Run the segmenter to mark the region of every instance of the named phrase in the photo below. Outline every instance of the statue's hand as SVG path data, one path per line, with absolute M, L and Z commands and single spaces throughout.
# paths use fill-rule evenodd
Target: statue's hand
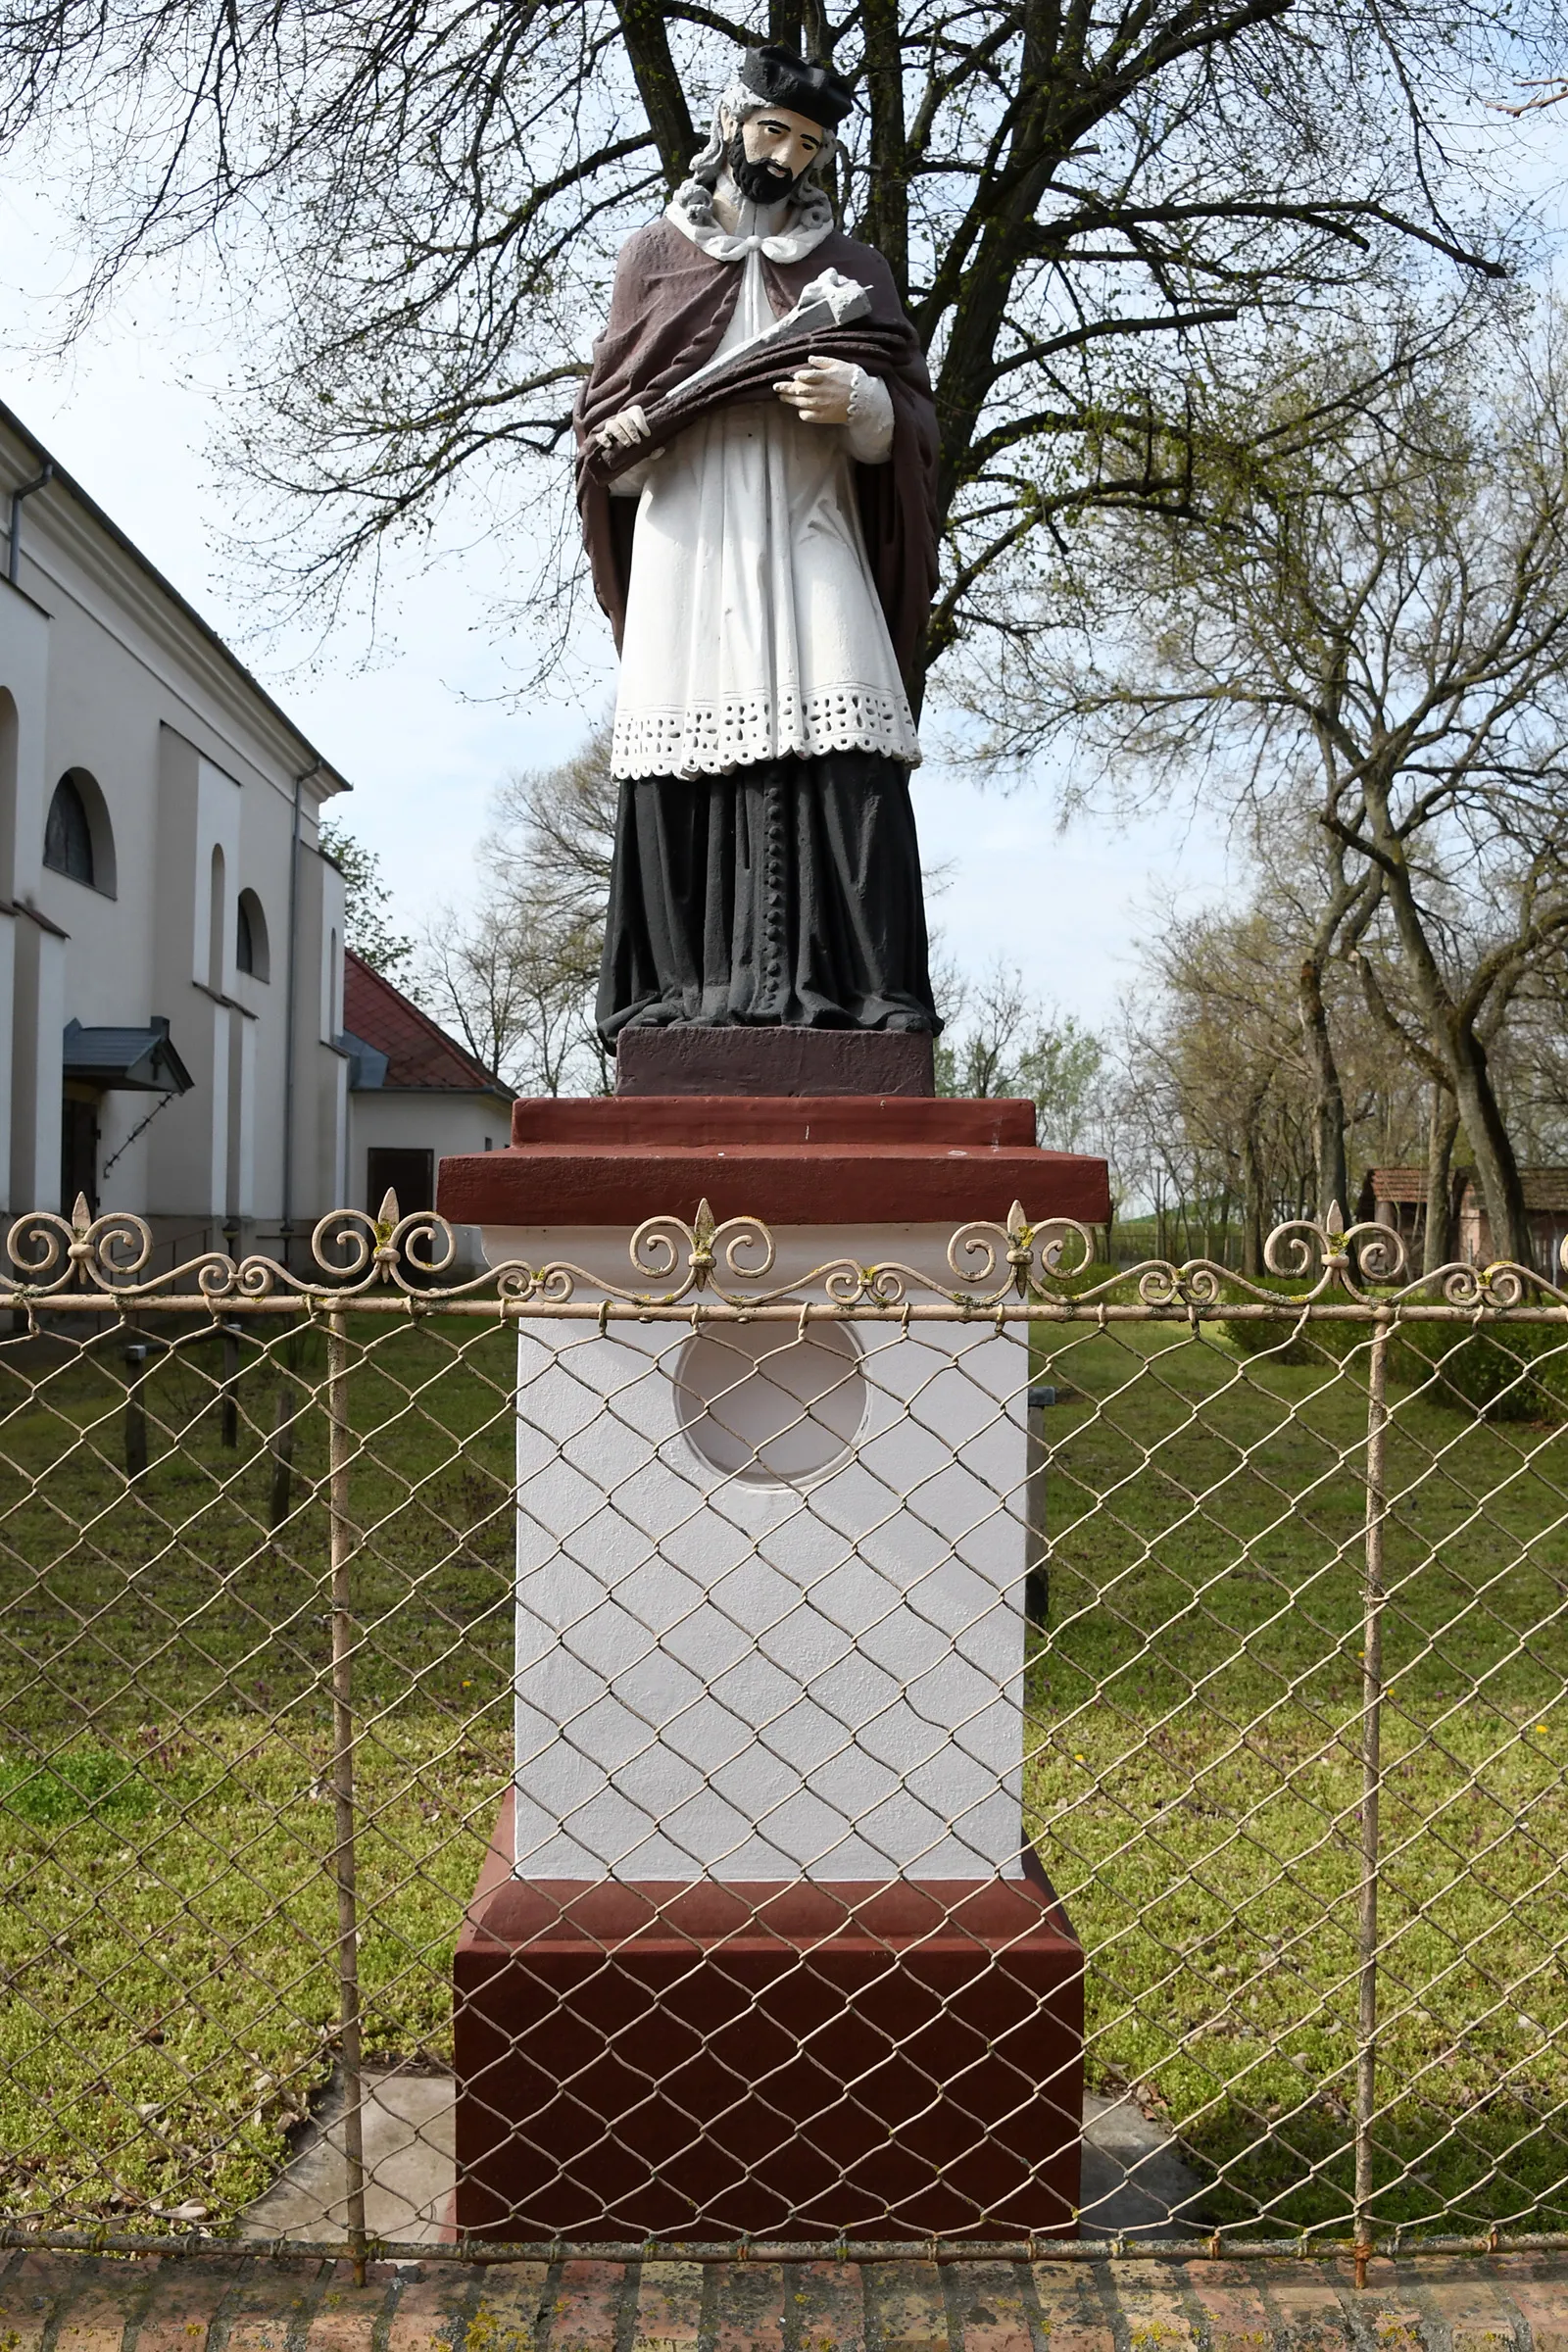
M 649 437 L 650 429 L 643 407 L 634 404 L 612 417 L 598 429 L 595 439 L 599 448 L 606 450 L 617 447 L 631 447 Z
M 791 378 L 774 384 L 774 390 L 808 424 L 842 425 L 849 421 L 851 401 L 858 369 L 855 365 L 820 355 L 814 355 L 799 366 Z

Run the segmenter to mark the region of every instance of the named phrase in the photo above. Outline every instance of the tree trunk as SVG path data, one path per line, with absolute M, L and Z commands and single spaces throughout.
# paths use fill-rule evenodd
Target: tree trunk
M 662 0 L 617 0 L 617 10 L 625 48 L 671 194 L 684 179 L 699 144 L 669 46 Z
M 1473 1025 L 1455 1008 L 1428 937 L 1411 884 L 1403 846 L 1390 822 L 1386 794 L 1369 780 L 1366 805 L 1381 853 L 1387 891 L 1409 973 L 1432 1044 L 1448 1069 L 1457 1108 L 1475 1156 L 1477 1176 L 1487 1207 L 1494 1258 L 1531 1263 L 1529 1226 L 1518 1166 L 1491 1079 L 1486 1051 Z
M 1263 1252 L 1264 1227 L 1263 1179 L 1252 1121 L 1249 1119 L 1242 1143 L 1245 1191 L 1243 1210 L 1242 1273 L 1252 1278 L 1260 1277 L 1265 1272 Z
M 1345 1107 L 1342 1083 L 1329 1027 L 1322 988 L 1322 963 L 1316 953 L 1303 958 L 1298 974 L 1298 1005 L 1303 1035 L 1315 1082 L 1312 1136 L 1316 1181 L 1316 1210 L 1319 1220 L 1327 1220 L 1330 1208 L 1337 1206 L 1345 1217 L 1349 1215 Z
M 897 0 L 862 0 L 861 17 L 864 57 L 864 83 L 870 111 L 869 165 L 869 197 L 858 234 L 882 253 L 892 272 L 902 301 L 907 295 L 908 195 L 903 74 L 904 63 Z
M 1422 1271 L 1428 1275 L 1452 1262 L 1454 1250 L 1451 1161 L 1459 1121 L 1456 1100 L 1447 1089 L 1434 1085 L 1429 1130 Z
M 1483 1044 L 1470 1032 L 1454 1039 L 1454 1087 L 1459 1110 L 1474 1153 L 1477 1174 L 1486 1202 L 1492 1237 L 1494 1257 L 1529 1266 L 1532 1262 L 1531 1237 L 1522 1182 L 1514 1152 L 1498 1107 Z

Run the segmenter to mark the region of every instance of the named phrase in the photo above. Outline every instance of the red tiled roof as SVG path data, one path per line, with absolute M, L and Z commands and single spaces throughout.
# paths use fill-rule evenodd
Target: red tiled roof
M 1526 1167 L 1520 1169 L 1527 1210 L 1544 1212 L 1568 1211 L 1568 1167 Z M 1369 1174 L 1373 1196 L 1378 1202 L 1424 1204 L 1426 1194 L 1426 1170 L 1407 1166 L 1374 1168 Z M 1455 1171 L 1463 1175 L 1466 1198 L 1479 1200 L 1480 1189 L 1473 1172 Z
M 514 1097 L 484 1065 L 445 1032 L 381 974 L 347 950 L 344 972 L 344 1029 L 389 1057 L 384 1085 L 389 1089 L 423 1089 L 466 1092 L 488 1091 L 510 1101 Z
M 1411 1202 L 1424 1203 L 1426 1195 L 1426 1173 L 1423 1168 L 1403 1166 L 1374 1168 L 1369 1174 L 1374 1200 L 1383 1202 Z
M 1528 1212 L 1562 1212 L 1568 1209 L 1568 1166 L 1522 1166 L 1519 1171 Z M 1468 1197 L 1478 1201 L 1482 1199 L 1480 1186 L 1472 1173 L 1467 1180 L 1465 1190 Z

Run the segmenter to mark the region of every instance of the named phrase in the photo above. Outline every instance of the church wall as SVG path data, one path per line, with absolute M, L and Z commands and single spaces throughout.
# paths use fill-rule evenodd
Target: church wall
M 276 1231 L 284 1195 L 282 1154 L 291 840 L 298 778 L 302 874 L 326 870 L 316 849 L 320 805 L 341 783 L 177 600 L 71 488 L 58 480 L 24 505 L 19 587 L 4 581 L 6 539 L 0 527 L 0 1165 L 12 1207 L 58 1204 L 63 1024 L 140 1026 L 163 1015 L 194 1087 L 162 1106 L 144 1134 L 128 1141 L 159 1097 L 109 1089 L 98 1105 L 100 1203 L 145 1213 L 176 1254 L 220 1243 L 224 1221 Z M 330 888 L 301 887 L 297 956 L 295 1218 L 309 1228 L 346 1182 L 346 1100 L 342 1056 L 320 1035 L 323 916 L 342 918 L 336 872 Z M 113 893 L 42 866 L 49 799 L 66 769 L 84 769 L 98 789 L 113 836 Z M 0 526 L 9 518 L 10 489 L 38 472 L 37 453 L 0 418 Z M 260 907 L 268 976 L 238 971 L 236 905 L 245 889 Z
M 342 1028 L 343 880 L 331 862 L 311 849 L 300 856 L 298 887 L 299 955 L 294 1030 L 295 1100 L 292 1131 L 294 1263 L 306 1263 L 310 1230 L 326 1206 L 343 1205 L 348 1178 L 348 1059 L 333 1041 Z
M 60 1133 L 63 1085 L 61 1039 L 66 1016 L 66 941 L 24 910 L 15 920 L 15 967 L 11 1084 L 12 1212 L 30 1205 L 55 1206 L 60 1192 Z
M 48 960 L 30 911 L 37 904 L 45 807 L 46 722 L 51 623 L 47 613 L 25 594 L 6 581 L 0 564 L 0 692 L 7 708 L 0 749 L 0 881 L 6 913 L 0 916 L 4 1004 L 0 1006 L 0 1114 L 5 1129 L 0 1173 L 10 1211 L 34 1203 L 40 1162 L 58 1161 L 58 1112 L 46 1078 L 41 1102 L 37 1077 L 40 966 Z M 43 1004 L 47 1006 L 49 975 L 45 967 Z M 59 1180 L 50 1176 L 49 1201 Z

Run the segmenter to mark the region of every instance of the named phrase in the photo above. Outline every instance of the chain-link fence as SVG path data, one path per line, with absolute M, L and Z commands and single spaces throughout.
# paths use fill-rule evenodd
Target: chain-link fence
M 1283 1228 L 1259 1282 L 1206 1266 L 1097 1269 L 1077 1229 L 965 1228 L 941 1265 L 812 1265 L 752 1221 L 654 1219 L 603 1258 L 452 1279 L 445 1229 L 388 1205 L 320 1228 L 311 1277 L 213 1257 L 149 1281 L 135 1220 L 29 1217 L 12 1228 L 0 1346 L 0 2221 L 38 2243 L 416 2247 L 424 2258 L 681 2242 L 701 2256 L 849 2241 L 863 2256 L 939 2236 L 947 2253 L 1393 2243 L 1494 2244 L 1568 2230 L 1568 1293 L 1510 1268 L 1406 1280 L 1391 1235 Z

